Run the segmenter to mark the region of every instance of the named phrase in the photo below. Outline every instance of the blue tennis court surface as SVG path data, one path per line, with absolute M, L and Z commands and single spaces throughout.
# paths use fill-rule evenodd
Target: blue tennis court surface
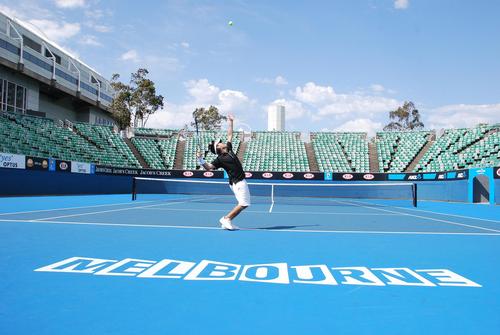
M 243 229 L 232 232 L 221 230 L 217 221 L 233 204 L 206 202 L 204 196 L 171 196 L 165 200 L 131 201 L 128 195 L 2 198 L 0 204 L 0 297 L 0 334 L 403 334 L 491 334 L 500 331 L 500 290 L 498 265 L 500 258 L 500 210 L 499 206 L 424 202 L 417 208 L 393 202 L 335 199 L 328 205 L 274 203 L 271 213 L 269 203 L 256 203 L 234 221 Z

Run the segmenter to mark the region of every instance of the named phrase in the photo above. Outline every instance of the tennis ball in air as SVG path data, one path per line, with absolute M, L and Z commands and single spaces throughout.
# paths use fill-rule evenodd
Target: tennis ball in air
M 229 21 L 228 24 L 229 26 L 233 26 L 233 21 Z

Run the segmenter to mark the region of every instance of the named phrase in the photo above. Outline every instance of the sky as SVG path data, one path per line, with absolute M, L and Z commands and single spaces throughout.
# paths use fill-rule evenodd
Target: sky
M 500 121 L 500 0 L 338 0 L 317 1 L 251 0 L 247 1 L 91 0 L 0 0 L 0 10 L 35 26 L 48 37 L 108 78 L 116 72 L 126 81 L 140 66 L 148 69 L 159 93 L 165 97 L 165 108 L 150 118 L 146 126 L 164 128 L 179 128 L 192 120 L 191 112 L 198 107 L 217 106 L 223 114 L 235 114 L 237 128 L 259 130 L 267 129 L 267 111 L 278 104 L 286 106 L 286 129 L 297 131 L 366 131 L 372 134 L 389 122 L 388 113 L 407 101 L 413 101 L 420 112 L 427 129 L 474 126 L 479 123 L 495 123 Z

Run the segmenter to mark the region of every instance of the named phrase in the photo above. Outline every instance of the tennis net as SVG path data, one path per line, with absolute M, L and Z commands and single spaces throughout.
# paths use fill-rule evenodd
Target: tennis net
M 327 205 L 332 206 L 345 199 L 370 200 L 382 200 L 377 203 L 385 205 L 390 204 L 389 200 L 397 201 L 415 207 L 417 206 L 417 183 L 365 183 L 300 183 L 278 182 L 248 182 L 252 203 L 263 203 L 273 205 L 277 203 L 304 205 Z M 132 183 L 132 200 L 143 199 L 168 199 L 175 195 L 192 195 L 198 197 L 192 197 L 192 202 L 205 202 L 212 203 L 229 202 L 236 203 L 234 196 L 226 181 L 182 179 L 169 179 L 138 177 L 134 177 Z

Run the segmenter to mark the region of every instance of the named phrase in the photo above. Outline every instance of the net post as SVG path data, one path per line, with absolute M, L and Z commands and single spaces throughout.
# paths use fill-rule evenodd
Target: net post
M 417 207 L 417 184 L 415 183 L 414 182 L 412 186 L 413 200 L 413 207 Z
M 136 199 L 136 178 L 134 177 L 132 177 L 132 201 L 135 201 Z

